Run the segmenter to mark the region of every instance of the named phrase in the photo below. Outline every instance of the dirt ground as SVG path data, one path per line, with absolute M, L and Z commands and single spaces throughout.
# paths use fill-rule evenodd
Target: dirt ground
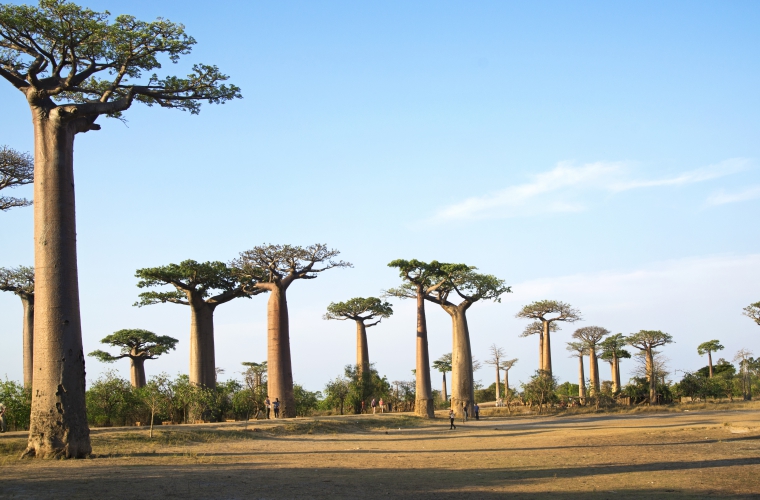
M 0 498 L 176 498 L 263 499 L 286 498 L 506 498 L 588 498 L 592 499 L 733 497 L 760 498 L 760 412 L 743 410 L 521 418 L 489 417 L 451 429 L 443 417 L 431 422 L 396 414 L 250 422 L 246 431 L 243 423 L 161 427 L 151 442 L 144 428 L 94 429 L 92 433 L 94 458 L 84 460 L 18 460 L 25 443 L 24 433 L 0 435 Z

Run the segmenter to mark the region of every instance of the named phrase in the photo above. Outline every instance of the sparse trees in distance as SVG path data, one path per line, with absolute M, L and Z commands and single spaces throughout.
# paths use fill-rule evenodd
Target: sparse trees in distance
M 451 372 L 452 367 L 451 365 L 452 353 L 447 353 L 442 356 L 438 359 L 433 362 L 432 367 L 442 373 L 443 379 L 443 383 L 442 387 L 441 398 L 443 402 L 448 402 L 448 397 L 446 375 L 447 372 Z
M 712 353 L 725 349 L 720 343 L 719 340 L 711 340 L 706 342 L 701 343 L 697 348 L 698 354 L 701 356 L 707 354 L 708 358 L 709 378 L 713 378 L 713 372 Z
M 743 314 L 748 317 L 754 321 L 760 326 L 760 301 L 755 303 L 751 304 L 743 309 Z
M 505 360 L 501 362 L 501 367 L 504 372 L 504 399 L 508 412 L 512 413 L 510 407 L 511 394 L 509 386 L 509 372 L 512 367 L 518 362 L 517 358 L 509 360 Z
M 161 18 L 153 22 L 144 22 L 127 15 L 113 17 L 107 12 L 96 12 L 62 0 L 41 0 L 39 6 L 0 4 L 0 76 L 21 93 L 30 108 L 34 133 L 34 230 L 36 283 L 34 391 L 29 442 L 25 456 L 51 456 L 84 457 L 91 453 L 85 401 L 85 357 L 82 343 L 78 283 L 73 163 L 75 134 L 101 129 L 95 122 L 101 115 L 118 118 L 135 102 L 198 113 L 201 102 L 220 103 L 241 97 L 238 87 L 222 83 L 228 79 L 214 65 L 195 64 L 187 77 L 158 77 L 153 72 L 161 67 L 160 56 L 175 62 L 192 50 L 195 40 L 185 33 L 183 26 Z
M 12 188 L 33 183 L 34 177 L 34 161 L 30 154 L 16 151 L 6 146 L 0 148 L 0 191 L 7 188 Z M 24 207 L 32 204 L 31 200 L 6 196 L 0 196 L 0 211 L 6 211 L 16 207 Z M 2 71 L 2 60 L 0 60 L 0 71 Z M 0 47 L 3 47 L 2 42 L 0 42 Z
M 599 343 L 604 336 L 609 335 L 610 331 L 602 327 L 594 326 L 589 326 L 577 329 L 572 336 L 584 344 L 588 350 L 589 360 L 589 370 L 591 385 L 591 395 L 596 396 L 600 390 L 600 380 L 598 362 L 596 350 Z
M 334 249 L 330 249 L 324 244 L 316 244 L 305 247 L 299 246 L 266 244 L 240 253 L 239 257 L 231 263 L 239 279 L 250 282 L 251 293 L 270 292 L 267 309 L 268 327 L 268 392 L 271 399 L 279 398 L 281 404 L 280 413 L 283 418 L 295 418 L 297 413 L 294 393 L 289 333 L 289 317 L 286 293 L 291 284 L 296 280 L 316 278 L 319 273 L 335 268 L 353 267 L 349 262 L 334 260 L 340 252 Z
M 164 266 L 138 269 L 135 276 L 141 280 L 136 285 L 140 288 L 149 288 L 169 285 L 175 289 L 167 291 L 148 291 L 139 294 L 139 300 L 134 305 L 139 307 L 162 303 L 171 303 L 189 306 L 191 313 L 190 338 L 190 366 L 189 375 L 191 384 L 212 388 L 216 386 L 214 335 L 214 312 L 218 306 L 239 297 L 249 297 L 256 293 L 250 289 L 250 280 L 240 281 L 225 263 L 218 261 L 200 263 L 193 260 L 186 260 L 176 264 L 172 263 Z
M 637 333 L 631 334 L 627 339 L 628 344 L 640 350 L 646 356 L 647 375 L 649 383 L 649 397 L 650 405 L 657 405 L 657 376 L 653 350 L 657 347 L 669 344 L 674 342 L 671 335 L 658 330 L 642 330 Z
M 564 302 L 553 300 L 543 300 L 534 302 L 523 307 L 516 315 L 517 318 L 531 319 L 540 321 L 542 327 L 539 341 L 541 354 L 539 364 L 539 372 L 552 376 L 551 345 L 550 338 L 551 324 L 558 321 L 571 323 L 582 319 L 580 312 Z M 529 327 L 535 328 L 535 325 L 529 325 Z M 529 334 L 527 330 L 524 334 Z
M 601 353 L 600 358 L 610 363 L 611 367 L 612 383 L 612 392 L 616 393 L 621 390 L 620 359 L 627 359 L 631 358 L 631 354 L 623 348 L 626 344 L 626 338 L 620 333 L 610 336 L 606 338 L 599 344 L 601 348 Z
M 23 385 L 28 388 L 32 388 L 33 367 L 34 321 L 35 278 L 34 267 L 20 266 L 15 268 L 0 268 L 0 291 L 14 292 L 21 300 L 23 309 L 22 343 L 23 349 Z
M 505 352 L 503 348 L 499 347 L 495 344 L 492 344 L 489 349 L 490 356 L 492 357 L 484 361 L 486 364 L 494 365 L 496 372 L 495 393 L 495 397 L 497 401 L 501 397 L 500 384 L 500 374 L 501 364 L 502 360 L 505 355 Z
M 145 387 L 146 381 L 144 364 L 145 360 L 155 360 L 161 355 L 175 349 L 178 340 L 168 336 L 159 336 L 152 332 L 142 329 L 122 329 L 100 340 L 102 344 L 107 344 L 120 349 L 120 353 L 116 356 L 101 350 L 94 351 L 89 354 L 102 362 L 111 363 L 124 358 L 129 358 L 130 364 L 131 385 L 136 388 Z
M 329 320 L 355 320 L 357 330 L 356 347 L 356 364 L 362 372 L 369 370 L 370 366 L 366 328 L 374 326 L 380 323 L 382 319 L 390 317 L 393 313 L 391 304 L 374 297 L 365 298 L 357 297 L 344 302 L 332 303 L 328 306 L 324 319 Z M 374 322 L 366 323 L 374 319 L 378 319 Z

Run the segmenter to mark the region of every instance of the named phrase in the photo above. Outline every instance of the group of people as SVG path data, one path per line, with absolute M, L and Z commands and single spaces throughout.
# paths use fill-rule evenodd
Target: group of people
M 270 420 L 270 413 L 273 408 L 274 412 L 274 418 L 279 418 L 280 409 L 280 405 L 279 398 L 275 398 L 273 403 L 268 396 L 265 401 L 266 413 L 266 418 Z
M 462 402 L 462 424 L 466 423 L 469 417 L 467 405 L 465 402 Z M 450 426 L 449 430 L 456 429 L 455 420 L 456 415 L 452 407 L 449 412 Z M 473 412 L 475 420 L 479 420 L 479 406 L 476 402 L 473 408 Z

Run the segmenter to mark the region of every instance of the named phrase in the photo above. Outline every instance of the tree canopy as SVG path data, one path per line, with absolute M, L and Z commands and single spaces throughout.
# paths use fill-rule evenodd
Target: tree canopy
M 144 359 L 155 359 L 159 356 L 175 349 L 178 340 L 169 336 L 159 336 L 152 332 L 142 329 L 122 329 L 111 334 L 102 339 L 101 343 L 120 348 L 120 354 L 115 356 L 107 352 L 100 350 L 93 351 L 88 355 L 94 357 L 103 362 L 114 362 L 123 358 L 140 357 Z
M 627 339 L 627 344 L 642 350 L 650 350 L 656 347 L 668 344 L 675 342 L 674 341 L 671 335 L 658 330 L 642 330 L 637 333 L 631 334 Z
M 459 264 L 436 263 L 431 265 L 434 271 L 433 279 L 439 281 L 437 285 L 428 290 L 426 299 L 441 305 L 453 305 L 449 299 L 455 295 L 461 299 L 460 305 L 466 308 L 477 301 L 486 300 L 501 301 L 501 295 L 511 292 L 511 287 L 506 285 L 504 281 L 492 275 L 477 273 L 475 267 Z
M 368 327 L 380 323 L 381 319 L 390 317 L 393 313 L 391 304 L 375 297 L 370 297 L 366 298 L 356 297 L 343 302 L 331 303 L 328 307 L 323 319 L 330 320 L 346 320 L 348 319 L 362 322 L 378 318 L 375 322 L 364 325 Z
M 751 304 L 743 309 L 743 314 L 750 318 L 754 321 L 760 326 L 760 301 L 755 303 Z
M 24 298 L 33 295 L 34 291 L 34 268 L 27 266 L 21 266 L 14 268 L 0 268 L 0 290 L 5 291 L 12 292 Z
M 623 348 L 627 343 L 627 339 L 620 333 L 609 336 L 600 342 L 601 352 L 600 359 L 607 361 L 611 361 L 615 357 L 621 359 L 626 359 L 631 358 L 631 354 Z
M 543 332 L 543 324 L 540 320 L 536 320 L 527 325 L 524 330 L 520 335 L 520 337 L 526 337 L 537 334 L 542 336 Z M 558 325 L 554 321 L 549 324 L 549 332 L 554 333 L 560 329 Z
M 584 342 L 568 342 L 566 345 L 566 349 L 571 353 L 571 357 L 582 357 L 588 355 L 589 353 L 588 345 Z
M 437 360 L 432 363 L 432 367 L 442 373 L 451 372 L 452 368 L 452 353 L 447 353 L 442 356 Z
M 697 348 L 698 354 L 701 356 L 724 349 L 724 347 L 720 344 L 719 340 L 711 340 L 706 342 L 701 343 Z
M 594 326 L 588 326 L 577 329 L 573 334 L 572 337 L 577 339 L 586 344 L 589 348 L 593 348 L 600 342 L 603 337 L 610 334 L 610 331 L 602 327 Z
M 33 183 L 34 163 L 33 158 L 27 153 L 22 153 L 14 150 L 6 146 L 0 147 L 0 190 L 11 188 Z M 0 211 L 6 211 L 12 208 L 28 206 L 32 204 L 30 200 L 12 197 L 0 196 Z
M 580 311 L 574 308 L 568 304 L 560 301 L 550 300 L 543 300 L 534 302 L 523 307 L 516 315 L 517 318 L 533 319 L 550 322 L 559 321 L 575 322 L 582 319 Z
M 163 69 L 159 59 L 163 57 L 174 63 L 190 52 L 197 41 L 186 33 L 183 25 L 161 18 L 151 22 L 141 21 L 130 15 L 111 16 L 108 11 L 98 12 L 61 0 L 40 0 L 39 6 L 2 4 L 0 11 L 0 75 L 25 95 L 31 106 L 62 107 L 63 115 L 83 122 L 80 131 L 95 130 L 101 128 L 93 123 L 100 114 L 118 118 L 135 100 L 150 106 L 155 105 L 198 113 L 201 102 L 220 103 L 241 97 L 239 87 L 223 83 L 229 78 L 212 65 L 195 64 L 187 76 L 160 76 L 153 71 Z

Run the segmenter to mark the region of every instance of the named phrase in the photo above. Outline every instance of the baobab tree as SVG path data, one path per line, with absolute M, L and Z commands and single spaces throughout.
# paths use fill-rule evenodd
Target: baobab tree
M 597 394 L 600 389 L 600 380 L 597 353 L 597 347 L 602 338 L 610 334 L 610 331 L 602 327 L 594 326 L 590 326 L 577 329 L 572 336 L 574 338 L 585 344 L 588 350 L 589 360 L 589 370 L 592 396 Z
M 657 376 L 653 350 L 657 347 L 672 343 L 674 342 L 671 335 L 658 330 L 642 330 L 637 333 L 632 334 L 626 339 L 627 344 L 640 350 L 645 355 L 648 377 L 650 393 L 649 400 L 651 405 L 657 405 L 657 394 L 656 390 L 657 380 Z
M 88 355 L 97 358 L 100 362 L 111 363 L 127 357 L 130 361 L 131 385 L 136 388 L 143 388 L 146 384 L 146 380 L 144 364 L 146 360 L 155 360 L 161 355 L 175 349 L 178 340 L 169 336 L 159 336 L 152 332 L 142 329 L 122 329 L 101 339 L 101 344 L 107 344 L 120 349 L 120 353 L 115 356 L 105 351 L 99 350 L 93 351 Z
M 409 260 L 398 259 L 388 263 L 389 267 L 398 268 L 400 276 L 404 282 L 401 287 L 386 290 L 385 295 L 405 299 L 416 299 L 417 323 L 416 332 L 415 405 L 415 414 L 425 418 L 434 418 L 434 402 L 432 398 L 432 391 L 425 305 L 425 296 L 442 285 L 443 279 L 437 275 L 438 262 L 434 261 L 429 264 L 415 259 Z
M 247 279 L 239 280 L 225 263 L 218 261 L 200 263 L 193 260 L 186 260 L 176 264 L 172 263 L 165 266 L 137 269 L 135 276 L 141 279 L 136 286 L 143 288 L 170 286 L 175 289 L 164 291 L 148 291 L 139 294 L 139 300 L 134 305 L 139 307 L 162 303 L 170 303 L 189 306 L 191 313 L 190 336 L 190 365 L 189 378 L 191 384 L 211 388 L 216 388 L 214 333 L 214 312 L 218 306 L 239 297 L 250 297 L 259 292 L 251 288 L 252 281 Z
M 458 412 L 465 405 L 468 409 L 468 413 L 472 415 L 474 400 L 473 360 L 471 352 L 470 338 L 466 312 L 475 303 L 482 300 L 493 300 L 499 303 L 501 295 L 511 292 L 511 288 L 505 285 L 504 281 L 491 275 L 477 273 L 473 267 L 462 264 L 442 264 L 438 263 L 436 271 L 439 279 L 443 279 L 440 286 L 432 290 L 424 298 L 441 306 L 451 317 L 453 342 L 452 355 L 452 407 Z M 460 299 L 458 303 L 453 302 L 456 298 Z
M 0 4 L 0 76 L 21 93 L 30 108 L 34 133 L 34 230 L 36 278 L 33 400 L 31 413 L 29 445 L 23 456 L 51 456 L 86 457 L 91 451 L 85 404 L 85 357 L 82 343 L 78 283 L 73 163 L 74 139 L 77 134 L 101 129 L 96 120 L 101 116 L 118 118 L 135 102 L 198 113 L 202 102 L 221 103 L 241 97 L 238 87 L 222 83 L 228 78 L 215 66 L 196 63 L 187 77 L 158 77 L 154 71 L 161 68 L 160 57 L 173 62 L 190 53 L 196 41 L 185 33 L 183 26 L 161 18 L 153 22 L 144 22 L 127 15 L 113 17 L 107 12 L 96 12 L 62 0 L 41 0 L 39 6 Z
M 32 388 L 33 364 L 34 324 L 34 304 L 35 294 L 34 267 L 20 266 L 15 268 L 0 268 L 0 291 L 14 292 L 21 300 L 23 309 L 22 345 L 23 349 L 23 379 L 24 387 Z
M 448 400 L 446 373 L 451 371 L 452 367 L 451 364 L 452 355 L 451 353 L 447 353 L 437 360 L 433 362 L 432 367 L 442 373 L 443 377 L 443 382 L 441 395 L 442 397 L 442 401 L 447 402 Z
M 702 356 L 706 354 L 708 355 L 709 378 L 713 378 L 713 373 L 712 352 L 716 352 L 724 349 L 724 347 L 720 344 L 719 340 L 711 340 L 700 344 L 697 349 L 699 355 Z
M 0 147 L 0 190 L 8 188 L 12 188 L 33 183 L 34 178 L 33 174 L 34 168 L 34 163 L 32 157 L 27 153 L 22 153 L 14 150 L 6 146 Z M 32 204 L 30 200 L 19 198 L 4 196 L 0 196 L 0 211 L 6 211 L 12 208 L 28 206 Z M 0 65 L 3 63 L 0 58 Z
M 538 335 L 539 339 L 539 372 L 544 365 L 544 324 L 541 320 L 536 320 L 527 325 L 523 332 L 520 335 L 520 337 L 528 337 L 534 335 Z M 553 333 L 559 330 L 559 326 L 554 322 L 550 322 L 548 328 L 549 332 Z
M 495 344 L 492 344 L 489 349 L 489 353 L 491 354 L 491 358 L 485 360 L 485 364 L 489 364 L 494 366 L 496 371 L 495 393 L 495 397 L 498 402 L 501 393 L 500 388 L 500 375 L 501 363 L 506 353 L 503 348 L 499 347 Z
M 580 312 L 569 305 L 563 302 L 552 300 L 537 301 L 525 306 L 516 315 L 517 318 L 521 318 L 537 320 L 541 321 L 542 331 L 542 336 L 540 340 L 542 343 L 542 350 L 540 372 L 545 373 L 547 376 L 552 377 L 551 345 L 550 338 L 551 324 L 555 322 L 574 322 L 582 319 Z
M 308 247 L 266 244 L 241 253 L 231 264 L 240 280 L 249 280 L 252 292 L 270 292 L 267 309 L 268 323 L 268 392 L 271 399 L 279 398 L 281 404 L 280 415 L 284 418 L 295 418 L 296 414 L 289 334 L 289 318 L 286 293 L 290 285 L 296 280 L 316 278 L 319 273 L 335 268 L 353 267 L 351 263 L 333 260 L 340 252 L 323 244 L 315 244 Z
M 511 413 L 510 406 L 511 395 L 509 387 L 509 379 L 508 374 L 510 369 L 518 362 L 518 358 L 514 358 L 514 359 L 502 361 L 501 364 L 501 369 L 504 370 L 504 399 L 509 413 L 510 411 Z M 497 397 L 498 400 L 498 394 Z
M 586 383 L 583 360 L 584 356 L 588 355 L 589 350 L 585 342 L 567 342 L 567 350 L 571 352 L 571 357 L 575 357 L 579 359 L 579 391 L 578 396 L 581 404 L 584 404 L 586 396 Z
M 369 373 L 370 366 L 366 328 L 374 326 L 380 323 L 382 319 L 390 317 L 393 313 L 391 304 L 374 297 L 365 298 L 357 297 L 344 302 L 332 303 L 327 307 L 327 312 L 324 316 L 324 320 L 355 320 L 357 333 L 356 344 L 356 365 L 361 373 Z
M 754 321 L 760 326 L 760 302 L 755 303 L 751 304 L 743 309 L 743 314 L 750 318 Z
M 612 384 L 612 391 L 615 393 L 621 390 L 620 363 L 620 359 L 630 359 L 631 355 L 624 347 L 628 340 L 620 333 L 605 338 L 599 345 L 601 349 L 600 359 L 609 362 L 611 366 Z

